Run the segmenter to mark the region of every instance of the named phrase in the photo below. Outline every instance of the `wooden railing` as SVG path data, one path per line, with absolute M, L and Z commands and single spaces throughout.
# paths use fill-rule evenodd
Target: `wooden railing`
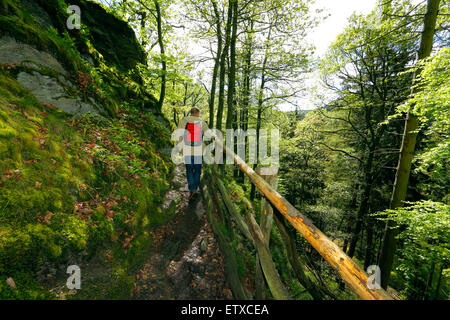
M 361 298 L 367 300 L 392 300 L 391 296 L 384 289 L 371 289 L 368 285 L 368 275 L 332 241 L 316 227 L 308 218 L 303 215 L 237 155 L 217 141 L 215 142 L 232 158 L 235 165 L 246 175 L 273 207 L 277 211 L 286 219 L 337 272 L 350 288 Z M 227 199 L 227 193 L 217 176 L 214 167 L 205 170 L 203 185 L 208 184 L 204 191 L 207 213 L 214 230 L 218 228 L 218 224 L 211 212 L 211 208 L 214 204 L 213 194 L 219 191 L 221 195 L 222 203 L 218 203 L 216 198 L 215 205 L 219 210 L 226 211 L 233 217 L 240 231 L 254 244 L 258 254 L 261 267 L 272 295 L 277 299 L 288 299 L 288 293 L 281 281 L 272 259 L 268 244 L 261 229 L 255 220 L 254 215 L 249 215 L 244 219 L 234 207 L 230 199 Z M 236 278 L 232 261 L 226 271 L 231 279 L 231 285 L 236 297 L 243 299 L 250 298 Z M 232 255 L 229 248 L 225 248 L 225 258 L 235 259 Z M 227 247 L 226 239 L 218 239 L 222 246 Z

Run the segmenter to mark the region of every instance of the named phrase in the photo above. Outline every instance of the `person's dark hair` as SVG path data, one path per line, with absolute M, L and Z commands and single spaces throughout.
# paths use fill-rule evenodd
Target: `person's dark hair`
M 190 114 L 193 115 L 200 113 L 200 110 L 198 108 L 194 107 L 192 109 L 191 107 Z

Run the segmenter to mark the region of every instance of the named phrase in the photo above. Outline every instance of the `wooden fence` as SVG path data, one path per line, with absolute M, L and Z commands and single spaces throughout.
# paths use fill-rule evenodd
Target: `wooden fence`
M 270 185 L 238 156 L 226 147 L 222 146 L 225 153 L 232 157 L 236 166 L 249 177 L 251 181 L 272 206 L 275 213 L 274 218 L 284 240 L 288 241 L 287 246 L 290 262 L 300 282 L 316 300 L 322 298 L 327 295 L 314 285 L 305 274 L 292 252 L 293 249 L 289 242 L 288 234 L 283 226 L 286 221 L 294 227 L 330 265 L 359 297 L 366 300 L 389 300 L 393 298 L 383 289 L 371 289 L 368 285 L 368 275 L 332 241 L 327 237 Z M 239 299 L 250 299 L 251 296 L 240 283 L 237 271 L 236 258 L 230 245 L 219 227 L 219 222 L 216 217 L 215 212 L 230 226 L 232 217 L 241 232 L 255 246 L 257 253 L 257 267 L 256 278 L 264 283 L 264 279 L 258 276 L 258 263 L 260 267 L 271 293 L 275 299 L 289 299 L 288 293 L 280 278 L 270 253 L 267 236 L 267 227 L 257 223 L 253 214 L 249 214 L 244 217 L 237 211 L 225 187 L 218 177 L 218 173 L 213 164 L 205 167 L 202 184 L 207 216 L 217 237 L 226 261 L 225 270 L 235 297 Z M 262 284 L 255 283 L 257 287 Z

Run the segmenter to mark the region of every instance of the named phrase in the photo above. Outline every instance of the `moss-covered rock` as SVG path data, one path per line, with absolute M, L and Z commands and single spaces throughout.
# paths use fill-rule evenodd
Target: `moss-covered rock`
M 152 112 L 157 112 L 156 99 L 143 88 L 143 82 L 139 73 L 135 69 L 138 64 L 146 65 L 146 55 L 137 40 L 133 30 L 123 21 L 105 11 L 100 5 L 86 0 L 78 0 L 70 1 L 70 5 L 78 5 L 81 10 L 82 29 L 69 30 L 66 25 L 69 14 L 67 10 L 69 3 L 63 0 L 35 1 L 24 0 L 20 2 L 9 0 L 2 0 L 0 7 L 0 37 L 4 40 L 0 47 L 4 48 L 0 53 L 0 62 L 28 65 L 43 65 L 54 71 L 64 74 L 67 81 L 71 81 L 77 90 L 69 90 L 70 96 L 76 100 L 81 97 L 83 103 L 91 103 L 85 97 L 93 98 L 98 104 L 103 105 L 101 109 L 110 115 L 116 115 L 118 108 L 122 101 L 132 102 L 136 108 Z M 17 51 L 7 50 L 6 46 L 11 46 L 10 38 L 15 38 Z M 48 54 L 52 55 L 63 68 L 63 70 L 54 63 L 49 64 Z M 89 107 L 85 106 L 80 110 L 84 111 L 99 109 L 94 106 Z M 27 45 L 35 50 L 22 50 Z M 14 52 L 25 52 L 15 56 Z
M 83 0 L 71 0 L 70 4 L 79 6 L 81 10 L 82 23 L 88 27 L 93 46 L 102 54 L 107 64 L 112 64 L 116 66 L 122 71 L 128 71 L 132 69 L 139 63 L 146 64 L 146 56 L 144 51 L 137 41 L 134 31 L 129 27 L 127 23 L 106 12 L 99 4 Z

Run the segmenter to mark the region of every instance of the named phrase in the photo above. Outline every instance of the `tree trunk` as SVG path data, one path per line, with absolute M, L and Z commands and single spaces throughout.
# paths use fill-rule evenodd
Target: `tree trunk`
M 408 183 L 413 155 L 415 147 L 417 134 L 418 120 L 413 114 L 408 112 L 406 120 L 400 155 L 393 190 L 390 207 L 394 209 L 402 206 L 406 196 Z M 380 257 L 381 281 L 381 285 L 385 290 L 388 285 L 393 263 L 394 256 L 396 248 L 396 236 L 395 223 L 389 221 L 386 226 L 382 250 Z M 418 51 L 418 59 L 421 60 L 429 56 L 432 48 L 436 22 L 440 0 L 427 0 L 427 12 L 424 17 L 424 26 L 421 38 L 420 47 Z
M 173 108 L 173 120 L 176 126 L 178 126 L 178 113 L 176 109 L 177 108 Z
M 265 69 L 267 61 L 267 54 L 266 56 L 263 64 L 262 75 L 261 84 L 260 86 L 258 102 L 257 114 L 256 133 L 256 156 L 255 154 L 256 163 L 258 163 L 259 151 L 259 141 L 261 126 L 262 114 L 263 98 L 263 94 L 265 86 Z M 255 194 L 256 189 L 254 185 L 255 184 L 252 184 L 251 189 L 250 200 L 254 200 L 256 193 Z M 253 164 L 253 168 L 254 170 L 257 165 L 258 164 Z
M 258 105 L 257 115 L 256 134 L 256 154 L 255 156 L 256 162 L 258 162 L 259 146 L 259 141 L 261 125 L 262 113 L 262 92 L 264 87 L 265 81 L 264 77 L 263 75 L 260 91 L 260 97 Z M 252 184 L 251 188 L 250 199 L 253 201 L 255 197 L 256 193 L 256 188 L 254 184 Z M 255 169 L 257 165 L 257 163 L 252 165 L 254 170 Z
M 435 292 L 433 300 L 437 300 L 439 298 L 439 294 L 442 280 L 442 275 L 444 267 L 444 265 L 442 264 L 440 269 L 439 276 Z
M 234 99 L 235 93 L 236 64 L 236 42 L 237 38 L 238 4 L 237 0 L 230 0 L 230 3 L 233 7 L 232 32 L 230 42 L 230 64 L 228 80 L 227 106 L 227 110 L 226 129 L 232 129 L 233 119 L 235 115 Z
M 373 219 L 369 218 L 367 222 L 366 228 L 367 236 L 365 252 L 364 269 L 366 271 L 368 267 L 373 264 L 374 258 L 374 248 L 373 233 L 374 235 L 373 227 L 373 223 L 374 223 Z
M 216 19 L 217 37 L 218 42 L 217 46 L 217 50 L 214 67 L 213 72 L 211 88 L 210 94 L 209 105 L 209 127 L 212 128 L 214 127 L 214 108 L 216 89 L 217 80 L 217 76 L 219 71 L 221 54 L 222 52 L 222 42 L 221 25 L 220 14 L 218 10 L 217 4 L 215 0 L 211 0 L 213 6 Z
M 268 34 L 266 42 L 266 49 L 262 67 L 261 72 L 261 82 L 259 90 L 258 99 L 257 117 L 256 132 L 257 137 L 256 138 L 256 156 L 255 154 L 256 163 L 258 162 L 259 150 L 259 139 L 261 126 L 262 112 L 264 92 L 266 81 L 266 68 L 268 60 L 268 50 L 271 37 L 272 27 L 271 24 Z M 256 193 L 256 189 L 253 183 L 251 187 L 250 200 L 254 200 Z M 254 170 L 257 164 L 253 164 L 253 168 Z
M 223 49 L 221 56 L 220 64 L 219 83 L 219 96 L 217 113 L 216 124 L 216 128 L 221 131 L 222 127 L 222 123 L 224 103 L 225 80 L 226 70 L 226 62 L 230 44 L 231 30 L 233 10 L 232 0 L 230 0 L 229 3 L 227 17 L 227 21 L 225 33 L 225 41 Z
M 141 17 L 140 19 L 141 25 L 141 37 L 142 37 L 141 42 L 142 47 L 145 47 L 146 45 L 146 38 L 144 34 L 142 34 L 143 33 L 145 32 L 146 26 L 145 28 L 147 16 L 147 12 L 144 11 L 139 13 Z
M 427 299 L 431 297 L 431 289 L 433 280 L 433 276 L 435 272 L 435 261 L 431 262 L 430 271 L 424 294 L 424 300 L 429 300 Z
M 158 39 L 158 43 L 160 48 L 162 69 L 160 97 L 157 104 L 159 112 L 161 112 L 165 97 L 166 85 L 166 79 L 167 65 L 165 55 L 165 50 L 163 41 L 162 26 L 162 17 L 160 5 L 158 0 L 153 0 L 155 7 L 156 11 L 157 25 Z
M 357 243 L 360 235 L 365 217 L 368 211 L 370 194 L 372 189 L 372 170 L 374 153 L 372 149 L 370 149 L 366 164 L 364 170 L 364 178 L 363 191 L 362 196 L 357 215 L 357 219 L 354 231 L 351 239 L 349 248 L 348 253 L 349 257 L 353 257 L 355 252 Z
M 352 197 L 351 204 L 350 202 L 349 208 L 352 212 L 349 217 L 348 219 L 347 226 L 345 231 L 345 235 L 346 235 L 344 240 L 343 249 L 344 252 L 347 253 L 349 241 L 350 239 L 350 235 L 352 227 L 354 221 L 353 212 L 356 208 L 358 191 L 360 187 L 361 186 L 357 183 L 355 186 L 354 193 Z

